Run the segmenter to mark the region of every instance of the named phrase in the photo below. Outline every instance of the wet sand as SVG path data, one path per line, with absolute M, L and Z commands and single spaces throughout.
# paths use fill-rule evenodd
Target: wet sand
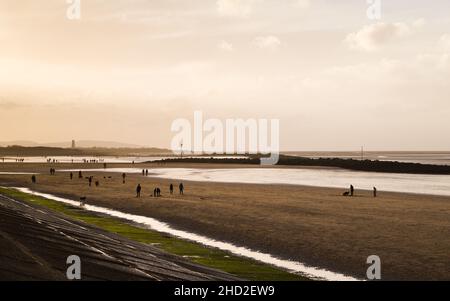
M 58 173 L 54 176 L 48 175 L 49 164 L 1 164 L 0 171 L 29 172 L 40 172 L 37 185 L 31 185 L 30 175 L 0 175 L 0 185 L 12 185 L 30 187 L 39 191 L 77 199 L 81 196 L 87 196 L 88 203 L 140 215 L 145 215 L 169 223 L 175 227 L 210 237 L 259 250 L 288 259 L 296 260 L 315 266 L 361 278 L 365 277 L 367 267 L 366 260 L 369 255 L 379 255 L 382 261 L 382 277 L 386 280 L 450 280 L 450 198 L 446 197 L 379 192 L 379 197 L 374 199 L 369 191 L 356 191 L 356 197 L 341 197 L 343 189 L 335 189 L 286 185 L 230 184 L 199 182 L 184 182 L 186 189 L 185 196 L 167 194 L 170 182 L 177 186 L 177 181 L 128 174 L 126 184 L 122 184 L 120 174 L 111 173 L 112 179 L 104 179 L 104 173 L 84 173 L 84 177 L 92 175 L 100 181 L 100 187 L 89 187 L 86 179 L 79 180 L 76 175 L 71 182 L 67 173 Z M 102 165 L 88 164 L 57 164 L 56 169 L 75 168 L 98 168 Z M 153 164 L 139 165 L 109 165 L 109 167 L 134 167 L 138 168 L 167 167 Z M 162 198 L 154 198 L 149 196 L 157 185 L 162 189 Z M 135 198 L 135 187 L 139 183 L 143 186 L 142 199 Z M 195 168 L 200 166 L 178 164 L 173 166 Z M 203 168 L 220 168 L 220 166 L 202 165 Z

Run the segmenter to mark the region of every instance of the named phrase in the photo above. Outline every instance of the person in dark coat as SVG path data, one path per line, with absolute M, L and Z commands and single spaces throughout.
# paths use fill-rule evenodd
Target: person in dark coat
M 350 187 L 350 196 L 354 196 L 354 187 L 352 184 Z
M 180 183 L 179 186 L 179 191 L 180 195 L 183 195 L 184 193 L 184 187 L 183 183 Z
M 139 183 L 136 189 L 136 193 L 137 193 L 136 197 L 139 198 L 140 198 L 141 194 L 141 192 L 142 188 L 140 184 Z
M 172 196 L 174 189 L 174 188 L 173 184 L 170 184 L 170 193 Z
M 74 179 L 73 178 L 73 173 L 71 171 L 70 176 L 70 180 Z
M 32 175 L 31 179 L 33 184 L 36 184 L 36 176 L 34 175 Z
M 375 199 L 377 196 L 377 188 L 375 187 L 373 187 L 373 195 Z
M 124 173 L 122 174 L 123 184 L 125 184 L 126 174 Z

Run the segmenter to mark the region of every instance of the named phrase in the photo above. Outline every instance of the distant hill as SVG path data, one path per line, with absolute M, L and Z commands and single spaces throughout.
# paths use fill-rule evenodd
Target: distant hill
M 109 141 L 83 140 L 79 140 L 81 141 L 76 141 L 76 147 L 79 148 L 142 148 L 145 146 L 140 145 L 123 143 L 119 142 Z M 33 141 L 19 140 L 17 141 L 10 141 L 0 142 L 0 147 L 12 146 L 35 147 L 47 147 L 66 148 L 70 148 L 72 143 L 71 141 L 65 142 L 41 143 L 35 142 Z
M 99 147 L 89 148 L 66 148 L 42 146 L 27 147 L 21 146 L 8 146 L 6 147 L 0 147 L 0 158 L 10 156 L 14 157 L 21 156 L 158 156 L 160 155 L 165 156 L 173 154 L 170 150 L 157 148 L 103 148 Z

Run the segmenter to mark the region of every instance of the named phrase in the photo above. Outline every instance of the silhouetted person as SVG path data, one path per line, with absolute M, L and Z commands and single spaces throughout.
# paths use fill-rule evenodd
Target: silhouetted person
M 139 198 L 140 198 L 141 194 L 141 192 L 142 188 L 140 184 L 139 183 L 136 189 L 136 193 L 137 193 L 136 197 Z
M 162 196 L 161 195 L 161 191 L 160 188 L 156 188 L 156 192 L 158 197 Z
M 89 187 L 91 187 L 93 178 L 91 175 L 88 179 L 89 183 Z
M 123 184 L 125 184 L 126 175 L 124 172 L 122 175 L 123 180 Z
M 354 196 L 354 187 L 352 184 L 350 187 L 350 196 Z
M 78 174 L 79 179 L 82 179 L 83 178 L 82 173 L 80 170 Z
M 70 176 L 70 180 L 74 179 L 73 178 L 73 173 L 71 171 Z
M 34 175 L 32 175 L 31 179 L 33 184 L 36 184 L 36 176 Z
M 373 187 L 373 195 L 375 199 L 377 196 L 377 188 L 375 187 Z
M 179 186 L 179 191 L 180 195 L 183 195 L 184 193 L 184 187 L 183 183 L 180 183 Z
M 156 197 L 157 197 L 157 189 L 155 188 L 153 192 L 153 196 Z
M 147 168 L 145 172 L 145 173 L 147 177 L 149 172 Z
M 174 188 L 173 184 L 170 184 L 170 193 L 172 196 L 174 189 Z
M 103 165 L 104 169 L 108 168 L 107 167 L 107 164 L 105 162 Z
M 142 175 L 145 176 L 145 170 L 143 168 L 142 173 Z

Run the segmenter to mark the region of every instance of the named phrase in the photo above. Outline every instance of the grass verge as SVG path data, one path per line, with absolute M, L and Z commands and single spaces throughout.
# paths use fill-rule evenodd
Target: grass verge
M 299 281 L 308 279 L 302 276 L 293 274 L 253 260 L 233 255 L 227 252 L 205 246 L 161 233 L 153 230 L 145 229 L 129 224 L 122 220 L 116 218 L 104 216 L 52 200 L 18 191 L 13 189 L 5 188 L 0 188 L 0 193 L 7 196 L 27 202 L 48 208 L 52 210 L 66 215 L 72 218 L 98 227 L 102 229 L 145 244 L 151 244 L 169 253 L 184 257 L 193 262 L 209 267 L 223 271 L 244 279 L 255 281 Z

